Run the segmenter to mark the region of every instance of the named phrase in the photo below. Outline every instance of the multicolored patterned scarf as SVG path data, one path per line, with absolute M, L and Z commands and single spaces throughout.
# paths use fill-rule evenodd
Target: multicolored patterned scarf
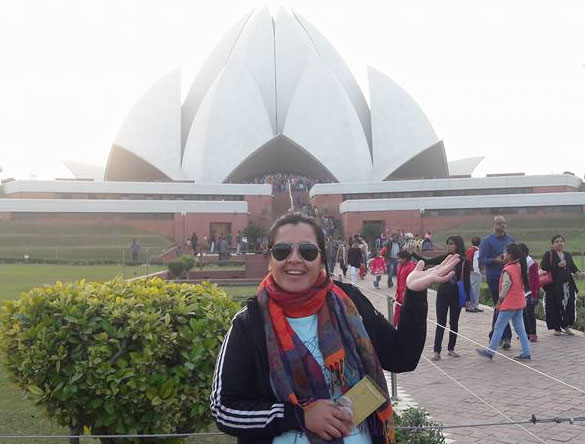
M 303 294 L 290 294 L 279 287 L 269 273 L 259 287 L 257 297 L 264 319 L 271 384 L 278 400 L 305 407 L 317 399 L 331 399 L 331 393 L 345 393 L 351 386 L 344 373 L 349 369 L 358 374 L 353 383 L 368 375 L 376 382 L 388 399 L 366 422 L 371 436 L 383 436 L 386 443 L 394 441 L 393 414 L 384 374 L 359 314 L 351 299 L 322 272 L 314 285 Z M 328 384 L 319 364 L 294 332 L 286 318 L 310 316 L 314 314 L 318 315 L 318 343 L 332 387 Z M 320 444 L 326 442 L 314 434 L 305 430 L 308 439 L 311 444 Z M 328 443 L 342 444 L 344 439 L 334 439 Z

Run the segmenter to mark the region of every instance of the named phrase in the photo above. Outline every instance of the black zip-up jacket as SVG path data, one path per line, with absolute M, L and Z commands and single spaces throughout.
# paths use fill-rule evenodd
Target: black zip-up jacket
M 271 444 L 273 437 L 290 430 L 304 430 L 304 412 L 293 404 L 278 402 L 271 387 L 263 319 L 258 301 L 254 298 L 236 315 L 227 334 L 217 359 L 211 398 L 211 410 L 219 429 L 227 434 L 238 436 L 238 444 Z M 414 370 L 418 364 L 426 339 L 427 293 L 408 290 L 401 312 L 401 321 L 398 329 L 394 329 L 384 317 L 357 288 L 351 285 L 335 282 L 353 301 L 360 315 L 382 367 L 386 370 L 398 373 Z

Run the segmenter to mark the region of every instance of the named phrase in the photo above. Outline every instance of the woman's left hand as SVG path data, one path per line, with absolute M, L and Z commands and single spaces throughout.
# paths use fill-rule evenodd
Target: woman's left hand
M 422 260 L 417 263 L 415 268 L 409 275 L 406 282 L 407 288 L 413 291 L 422 291 L 428 289 L 433 283 L 442 283 L 448 281 L 453 276 L 454 272 L 453 270 L 460 260 L 459 255 L 448 255 L 439 265 L 427 270 L 424 270 L 425 263 Z

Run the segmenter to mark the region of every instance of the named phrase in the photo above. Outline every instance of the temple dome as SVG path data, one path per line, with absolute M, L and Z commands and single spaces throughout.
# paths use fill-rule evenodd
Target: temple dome
M 443 146 L 422 111 L 404 90 L 383 74 L 373 70 L 369 72 L 371 111 L 352 73 L 334 48 L 318 30 L 298 13 L 279 8 L 275 16 L 266 7 L 245 15 L 223 36 L 197 74 L 181 106 L 180 99 L 180 75 L 178 70 L 159 81 L 132 109 L 112 145 L 104 180 L 190 180 L 201 183 L 244 182 L 264 173 L 278 171 L 309 173 L 319 179 L 340 182 L 377 181 L 408 177 L 447 177 L 448 169 Z

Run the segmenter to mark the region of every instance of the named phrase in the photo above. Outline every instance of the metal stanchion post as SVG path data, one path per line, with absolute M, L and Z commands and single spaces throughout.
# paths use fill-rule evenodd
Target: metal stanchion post
M 393 322 L 394 314 L 394 304 L 395 300 L 392 296 L 388 295 L 387 296 L 388 314 L 388 318 L 391 325 L 394 326 L 394 320 Z M 391 396 L 393 400 L 398 400 L 397 387 L 397 382 L 396 373 L 391 372 Z

